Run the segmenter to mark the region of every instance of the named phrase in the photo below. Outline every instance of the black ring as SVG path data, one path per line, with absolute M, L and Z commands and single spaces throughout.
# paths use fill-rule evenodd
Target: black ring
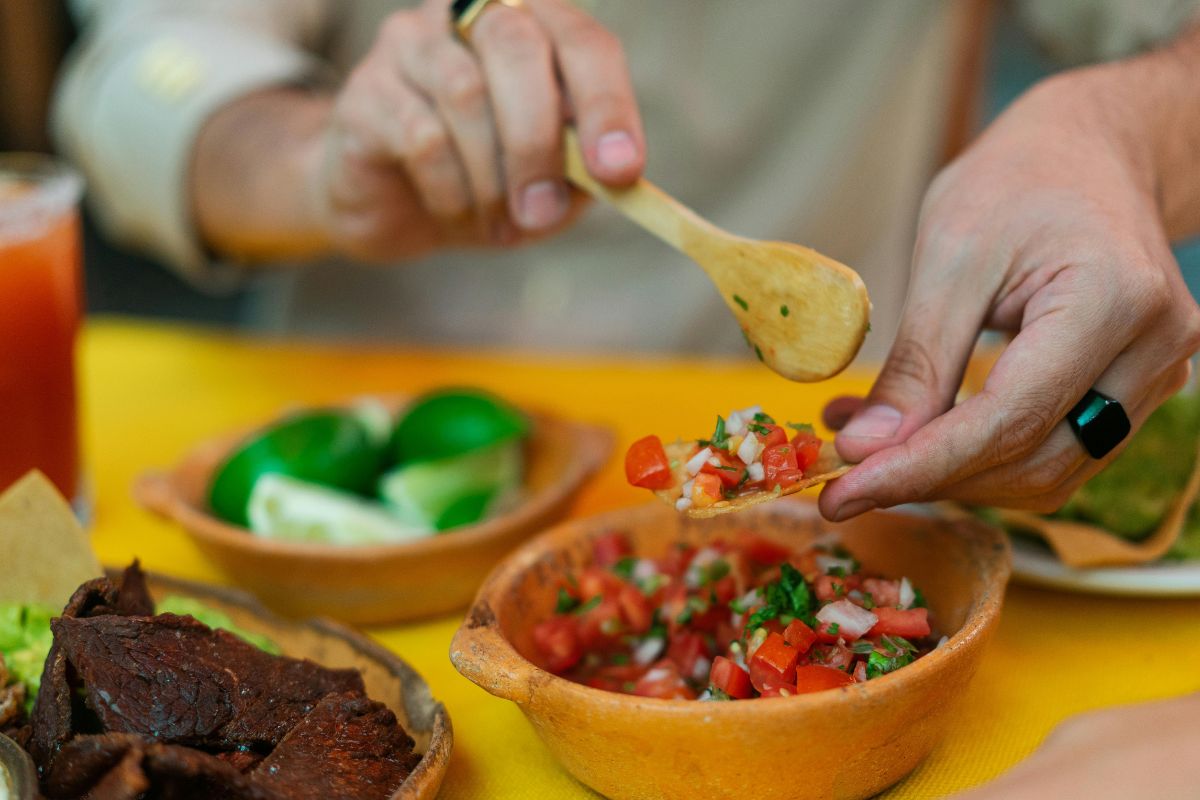
M 1082 399 L 1072 408 L 1066 419 L 1074 434 L 1091 457 L 1095 459 L 1103 458 L 1125 439 L 1131 431 L 1131 424 L 1121 404 L 1116 400 L 1102 394 L 1093 389 L 1089 389 Z

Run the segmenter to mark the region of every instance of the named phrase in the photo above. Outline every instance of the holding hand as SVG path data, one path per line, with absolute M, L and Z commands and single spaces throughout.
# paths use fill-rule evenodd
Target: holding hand
M 860 465 L 823 492 L 820 509 L 829 519 L 842 520 L 873 508 L 934 498 L 1048 511 L 1059 507 L 1079 485 L 1102 468 L 1121 448 L 1099 461 L 1088 457 L 1063 419 L 1091 387 L 1121 402 L 1135 430 L 1156 407 L 1185 384 L 1190 368 L 1188 359 L 1200 346 L 1200 312 L 1183 282 L 1167 241 L 1155 182 L 1140 143 L 1121 135 L 1109 116 L 1138 112 L 1085 72 L 1048 81 L 1022 98 L 962 157 L 934 180 L 923 206 L 908 298 L 897 341 L 866 401 L 829 409 L 835 426 L 853 414 L 836 439 L 841 455 Z M 1015 334 L 979 393 L 955 407 L 953 402 L 978 333 L 984 326 Z

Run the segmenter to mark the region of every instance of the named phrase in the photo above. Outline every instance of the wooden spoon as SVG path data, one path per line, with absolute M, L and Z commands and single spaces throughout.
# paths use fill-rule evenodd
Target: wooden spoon
M 1198 451 L 1194 467 L 1186 485 L 1176 498 L 1157 529 L 1147 538 L 1138 542 L 1124 540 L 1101 528 L 1082 523 L 1045 518 L 1028 512 L 996 508 L 996 512 L 1003 523 L 1038 534 L 1049 544 L 1063 563 L 1074 568 L 1132 565 L 1150 562 L 1163 556 L 1181 534 L 1188 513 L 1200 489 L 1200 453 Z
M 759 241 L 738 237 L 713 225 L 643 178 L 625 188 L 613 189 L 596 182 L 588 173 L 575 131 L 566 132 L 566 174 L 572 183 L 599 199 L 607 202 L 635 223 L 694 260 L 708 274 L 745 333 L 748 343 L 770 368 L 790 380 L 810 382 L 826 379 L 843 370 L 858 352 L 869 326 L 870 301 L 861 278 L 851 269 L 808 248 L 788 243 Z

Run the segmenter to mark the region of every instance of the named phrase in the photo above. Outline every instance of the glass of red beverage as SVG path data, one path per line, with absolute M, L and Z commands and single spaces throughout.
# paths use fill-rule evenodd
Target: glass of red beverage
M 47 155 L 0 153 L 0 492 L 32 468 L 40 469 L 80 509 L 80 466 L 74 350 L 81 309 L 81 268 L 79 202 L 83 182 L 77 173 Z

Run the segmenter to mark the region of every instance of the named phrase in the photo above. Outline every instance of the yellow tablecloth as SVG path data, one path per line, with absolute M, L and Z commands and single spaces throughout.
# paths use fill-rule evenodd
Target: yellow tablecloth
M 149 569 L 210 582 L 225 582 L 179 530 L 139 509 L 130 498 L 130 484 L 142 468 L 169 465 L 197 439 L 268 418 L 286 407 L 369 393 L 410 393 L 443 384 L 475 384 L 493 389 L 516 402 L 610 425 L 618 434 L 618 451 L 649 431 L 680 436 L 708 429 L 717 411 L 759 403 L 794 420 L 817 420 L 824 401 L 838 394 L 865 391 L 870 373 L 852 370 L 831 382 L 813 386 L 786 383 L 757 364 L 634 358 L 610 359 L 269 344 L 184 328 L 103 319 L 87 325 L 81 349 L 86 457 L 95 499 L 94 541 L 104 563 L 120 564 L 138 555 Z M 884 795 L 890 799 L 940 797 L 990 779 L 1030 753 L 1057 722 L 1080 711 L 1200 690 L 1200 602 L 1088 598 L 1015 586 L 1010 591 L 999 632 L 945 740 L 913 775 Z M 456 752 L 441 797 L 514 799 L 595 797 L 561 771 L 513 704 L 489 696 L 456 674 L 446 657 L 457 617 L 374 631 L 369 633 L 412 663 L 452 714 Z M 618 455 L 578 501 L 578 516 L 645 501 L 643 495 L 624 484 Z

